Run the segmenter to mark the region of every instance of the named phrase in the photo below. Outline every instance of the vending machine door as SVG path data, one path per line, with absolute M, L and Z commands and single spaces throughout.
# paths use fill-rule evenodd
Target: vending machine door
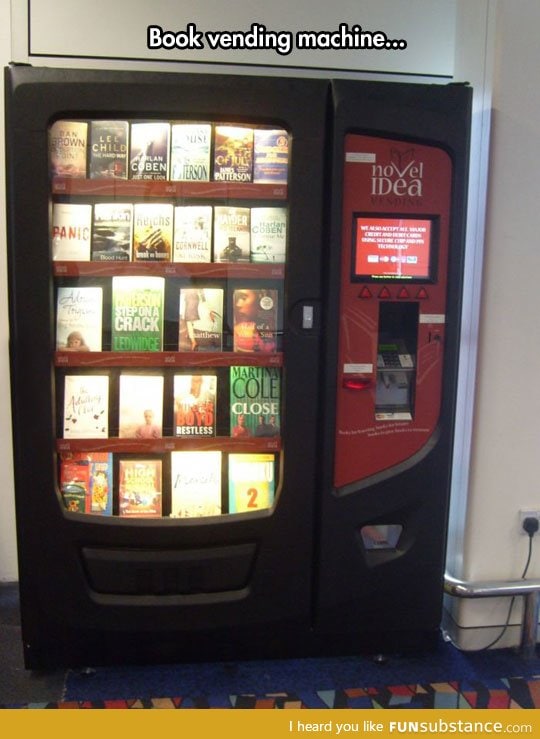
M 334 182 L 331 250 L 340 257 L 331 263 L 328 290 L 326 392 L 325 454 L 321 504 L 317 628 L 321 634 L 342 634 L 360 647 L 383 650 L 427 643 L 436 636 L 440 618 L 457 372 L 464 241 L 466 179 L 471 91 L 465 86 L 438 86 L 368 83 L 359 86 L 339 81 L 334 83 Z

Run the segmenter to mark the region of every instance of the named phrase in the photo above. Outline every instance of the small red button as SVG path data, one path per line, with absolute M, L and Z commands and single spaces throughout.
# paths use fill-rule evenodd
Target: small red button
M 372 297 L 372 293 L 371 292 L 367 286 L 364 286 L 359 294 L 358 298 L 364 299 L 368 299 Z
M 400 289 L 397 295 L 398 299 L 407 299 L 410 297 L 407 289 L 403 287 L 403 288 Z
M 426 288 L 420 288 L 420 289 L 416 295 L 416 299 L 426 299 L 429 297 L 427 291 L 424 289 Z
M 379 293 L 378 292 L 378 297 L 383 299 L 387 299 L 391 297 L 390 291 L 389 291 L 387 287 L 383 287 Z

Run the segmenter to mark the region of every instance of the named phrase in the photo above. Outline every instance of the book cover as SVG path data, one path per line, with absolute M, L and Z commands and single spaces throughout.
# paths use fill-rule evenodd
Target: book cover
M 49 127 L 49 167 L 51 177 L 86 178 L 87 172 L 87 158 L 88 124 L 83 121 L 58 120 Z
M 215 206 L 214 211 L 214 262 L 230 262 L 234 263 L 250 261 L 250 208 L 240 207 Z
M 139 122 L 131 124 L 129 175 L 130 179 L 168 180 L 169 170 L 170 123 L 161 121 L 154 122 Z
M 60 471 L 61 492 L 67 509 L 70 510 L 74 500 L 78 502 L 76 511 L 101 515 L 112 515 L 112 499 L 113 495 L 112 474 L 112 454 L 105 452 L 74 452 L 61 454 Z
M 281 184 L 286 185 L 288 180 L 289 150 L 289 137 L 287 131 L 280 129 L 254 129 L 254 183 Z
M 93 211 L 91 257 L 91 261 L 130 261 L 131 253 L 133 233 L 133 205 L 129 203 L 95 203 Z
M 276 289 L 236 289 L 233 293 L 233 348 L 235 352 L 244 353 L 260 352 L 265 353 L 271 353 L 277 351 L 277 324 L 278 294 Z
M 128 171 L 128 137 L 129 125 L 127 121 L 115 120 L 93 120 L 90 125 L 89 166 L 90 178 L 121 179 L 127 179 Z
M 250 216 L 251 230 L 250 253 L 252 262 L 261 263 L 284 263 L 286 258 L 287 240 L 287 209 L 283 207 L 253 207 Z
M 215 436 L 216 394 L 217 377 L 213 375 L 191 374 L 189 375 L 174 375 L 174 412 L 175 436 Z
M 112 280 L 112 322 L 111 341 L 112 351 L 161 351 L 163 343 L 164 287 L 164 278 L 153 276 L 114 276 Z
M 209 181 L 210 175 L 211 129 L 211 125 L 204 123 L 173 123 L 171 127 L 171 180 L 186 181 Z
M 239 439 L 253 437 L 275 437 L 280 435 L 281 375 L 279 368 L 268 367 L 232 366 L 230 370 L 230 433 L 232 437 Z
M 103 289 L 99 287 L 64 287 L 60 286 L 57 293 L 56 340 L 56 349 L 60 351 L 72 351 L 77 352 L 102 350 L 102 319 Z
M 191 263 L 210 262 L 212 254 L 212 206 L 176 206 L 174 210 L 174 229 L 173 252 L 173 262 Z
M 88 462 L 80 462 L 76 455 L 62 455 L 60 462 L 60 491 L 65 509 L 70 512 L 86 513 L 87 509 L 87 500 L 89 497 L 89 491 L 90 483 Z
M 213 172 L 215 181 L 230 182 L 251 182 L 253 175 L 253 129 L 244 126 L 222 125 L 216 125 L 214 143 L 214 163 Z
M 179 306 L 179 351 L 203 351 L 218 352 L 222 351 L 223 339 L 223 296 L 224 292 L 222 288 L 204 288 L 181 288 Z
M 172 252 L 173 228 L 173 221 L 174 211 L 172 203 L 137 203 L 134 207 L 133 261 L 170 261 Z
M 222 460 L 220 451 L 208 451 L 188 452 L 180 451 L 171 453 L 171 516 L 180 518 L 193 517 L 202 517 L 220 515 L 222 510 L 221 489 L 221 472 Z
M 60 203 L 54 203 L 52 213 L 51 243 L 52 249 L 52 259 L 56 261 L 90 261 L 90 256 L 92 212 L 92 206 L 88 204 Z
M 121 374 L 119 380 L 119 438 L 154 439 L 163 437 L 163 403 L 164 377 L 159 375 Z
M 64 400 L 63 437 L 67 439 L 94 438 L 106 438 L 108 434 L 108 409 L 109 377 L 104 375 L 66 375 L 64 386 Z
M 162 517 L 162 462 L 158 459 L 124 459 L 119 461 L 119 515 L 127 517 L 149 518 Z
M 274 454 L 255 454 L 230 454 L 228 472 L 229 496 L 229 513 L 235 513 L 254 512 L 260 510 L 269 509 L 273 505 L 275 492 L 274 459 Z

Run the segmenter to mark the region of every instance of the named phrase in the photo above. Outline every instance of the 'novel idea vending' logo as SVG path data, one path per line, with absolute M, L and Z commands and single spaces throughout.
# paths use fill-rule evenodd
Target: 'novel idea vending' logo
M 416 161 L 414 148 L 403 151 L 392 148 L 390 152 L 390 160 L 388 164 L 380 163 L 371 164 L 371 194 L 374 202 L 386 202 L 390 204 L 420 204 L 423 193 L 423 175 L 424 163 Z

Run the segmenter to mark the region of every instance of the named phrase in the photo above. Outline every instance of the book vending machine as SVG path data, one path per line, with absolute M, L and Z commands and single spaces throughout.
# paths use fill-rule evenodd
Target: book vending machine
M 26 667 L 348 652 L 430 641 L 439 623 L 455 393 L 470 91 L 464 87 L 333 82 L 329 80 L 68 70 L 12 66 L 6 69 L 9 300 L 14 454 L 23 642 Z

